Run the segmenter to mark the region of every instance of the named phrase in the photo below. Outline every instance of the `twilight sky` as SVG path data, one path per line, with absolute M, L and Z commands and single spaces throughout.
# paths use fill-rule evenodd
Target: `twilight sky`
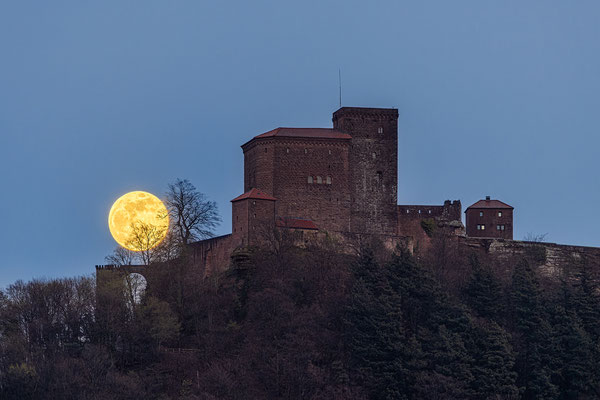
M 446 199 L 461 199 L 464 208 L 488 194 L 515 206 L 515 239 L 529 233 L 548 233 L 548 241 L 599 247 L 600 156 L 600 4 L 596 1 L 370 1 L 152 1 L 20 1 L 0 3 L 0 207 L 4 214 L 0 240 L 0 289 L 18 279 L 87 275 L 117 246 L 106 227 L 109 208 L 120 195 L 132 190 L 147 190 L 162 198 L 168 182 L 185 177 L 218 204 L 224 221 L 216 234 L 230 233 L 230 200 L 243 192 L 242 144 L 255 135 L 279 126 L 331 127 L 331 113 L 338 108 L 338 67 L 342 70 L 343 106 L 392 107 L 399 108 L 399 204 L 440 204 Z

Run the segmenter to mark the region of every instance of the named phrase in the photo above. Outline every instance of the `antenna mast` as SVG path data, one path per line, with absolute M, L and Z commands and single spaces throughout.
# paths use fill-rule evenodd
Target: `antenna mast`
M 340 67 L 338 71 L 339 83 L 339 106 L 341 109 L 342 105 L 342 91 L 341 74 L 341 69 Z

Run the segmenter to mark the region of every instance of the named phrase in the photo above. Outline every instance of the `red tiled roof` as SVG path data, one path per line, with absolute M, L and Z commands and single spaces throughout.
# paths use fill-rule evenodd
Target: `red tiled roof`
M 501 201 L 497 200 L 479 200 L 479 201 L 468 207 L 467 209 L 472 209 L 470 208 L 479 209 L 513 209 L 515 208 Z
M 275 201 L 277 199 L 273 197 L 258 189 L 254 188 L 251 189 L 245 193 L 231 200 L 231 202 L 234 202 L 246 199 L 258 199 Z
M 275 137 L 293 137 L 316 138 L 339 139 L 351 139 L 350 135 L 328 128 L 290 128 L 280 127 L 254 137 L 256 138 Z
M 276 221 L 276 226 L 281 227 L 295 229 L 318 230 L 318 227 L 312 221 L 308 220 L 292 218 L 285 218 L 279 217 Z

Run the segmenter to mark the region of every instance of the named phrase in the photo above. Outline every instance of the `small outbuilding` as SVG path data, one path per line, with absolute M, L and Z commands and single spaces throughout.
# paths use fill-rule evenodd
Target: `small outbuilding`
M 490 196 L 486 196 L 485 200 L 480 200 L 470 206 L 465 210 L 466 218 L 466 236 L 471 237 L 499 238 L 513 240 L 513 207 L 499 200 L 491 199 Z

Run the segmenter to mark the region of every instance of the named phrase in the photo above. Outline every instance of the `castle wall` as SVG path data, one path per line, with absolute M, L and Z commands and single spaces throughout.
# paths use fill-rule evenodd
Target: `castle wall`
M 195 266 L 200 269 L 202 275 L 206 276 L 216 272 L 224 271 L 228 267 L 231 253 L 234 249 L 231 234 L 203 240 L 192 244 L 190 246 L 192 250 L 192 261 Z
M 274 139 L 262 139 L 247 148 L 244 152 L 244 193 L 253 188 L 257 188 L 273 195 L 274 182 L 273 181 L 274 159 Z
M 351 200 L 349 184 L 350 180 L 349 165 L 349 140 L 326 140 L 304 139 L 297 138 L 276 141 L 274 159 L 274 189 L 273 196 L 277 198 L 276 209 L 276 214 L 281 217 L 292 217 L 312 220 L 320 229 L 330 231 L 347 231 L 350 227 L 350 210 Z M 313 178 L 309 184 L 309 176 Z
M 513 266 L 519 260 L 524 257 L 528 259 L 534 264 L 539 265 L 539 270 L 542 275 L 547 277 L 560 278 L 564 268 L 574 267 L 584 260 L 591 266 L 595 267 L 600 271 L 600 248 L 557 244 L 553 243 L 517 241 L 501 239 L 485 238 L 459 237 L 457 240 L 465 249 L 475 251 L 492 257 L 499 261 Z
M 249 225 L 248 218 L 249 213 L 247 201 L 237 201 L 232 203 L 232 244 L 233 248 L 248 245 L 248 229 Z

